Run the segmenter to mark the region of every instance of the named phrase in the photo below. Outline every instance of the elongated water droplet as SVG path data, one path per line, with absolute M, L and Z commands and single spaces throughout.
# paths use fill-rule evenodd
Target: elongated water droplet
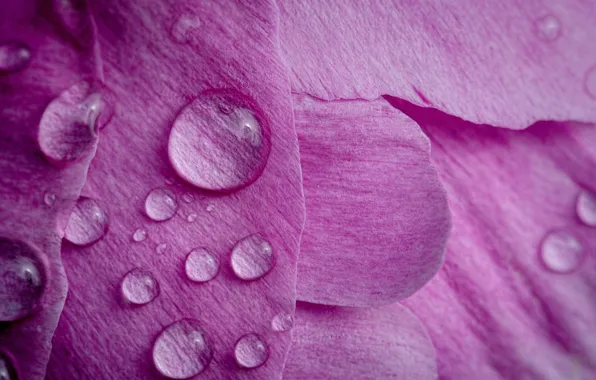
M 240 278 L 244 280 L 254 280 L 263 276 L 271 270 L 274 265 L 274 259 L 273 250 L 270 244 L 259 235 L 251 235 L 241 240 L 234 246 L 231 257 L 231 263 L 234 273 Z
M 161 243 L 156 246 L 155 250 L 157 254 L 163 254 L 167 249 L 167 244 L 165 243 Z
M 201 188 L 216 191 L 230 191 L 250 184 L 260 176 L 265 166 L 270 150 L 269 131 L 261 112 L 255 108 L 254 102 L 238 92 L 230 90 L 215 90 L 204 93 L 182 110 L 175 120 L 169 137 L 168 150 L 170 161 L 179 175 L 190 183 Z
M 596 194 L 593 193 L 586 190 L 583 190 L 578 197 L 577 202 L 576 208 L 577 214 L 580 220 L 585 224 L 592 227 L 596 227 Z
M 105 212 L 95 199 L 82 196 L 78 199 L 74 209 L 70 217 L 64 236 L 66 240 L 73 244 L 80 246 L 90 245 L 98 241 L 105 236 L 109 228 L 109 218 Z
M 17 380 L 18 377 L 13 361 L 10 356 L 0 351 L 0 380 Z
M 234 349 L 234 356 L 238 365 L 244 368 L 256 368 L 262 365 L 267 361 L 269 354 L 268 348 L 265 342 L 259 335 L 253 333 L 249 333 L 240 338 L 237 342 Z
M 596 99 L 596 65 L 590 69 L 586 72 L 585 79 L 585 89 L 588 95 L 593 98 Z
M 55 202 L 56 198 L 55 194 L 50 192 L 46 192 L 44 195 L 44 203 L 48 206 L 53 206 Z
M 290 330 L 293 326 L 294 321 L 293 320 L 293 316 L 290 314 L 282 312 L 274 316 L 271 322 L 271 326 L 272 330 L 279 332 L 284 332 Z
M 101 99 L 99 94 L 95 93 L 89 94 L 89 86 L 85 83 L 80 83 L 68 89 L 48 104 L 40 120 L 38 138 L 41 150 L 51 163 L 62 165 L 66 163 L 75 161 L 86 155 L 91 153 L 97 141 L 96 126 L 96 120 L 101 108 Z
M 219 271 L 219 260 L 213 255 L 203 248 L 195 248 L 187 256 L 185 263 L 185 271 L 188 278 L 193 281 L 198 282 L 206 282 L 211 280 L 216 277 Z
M 164 188 L 159 188 L 151 191 L 147 196 L 145 202 L 145 212 L 149 218 L 155 221 L 164 221 L 172 218 L 178 209 L 178 204 L 172 192 Z
M 139 268 L 135 268 L 129 272 L 123 277 L 121 285 L 122 294 L 126 302 L 138 305 L 146 304 L 150 302 L 158 296 L 160 291 L 159 283 L 151 272 Z
M 22 70 L 29 62 L 31 54 L 27 46 L 21 43 L 14 41 L 10 41 L 0 44 L 0 72 L 10 72 Z
M 45 289 L 47 280 L 46 269 L 39 251 L 27 243 L 5 237 L 0 237 L 0 321 L 14 321 L 30 315 L 36 311 Z
M 198 217 L 199 216 L 195 213 L 190 213 L 187 217 L 187 222 L 191 223 L 195 221 Z
M 546 41 L 553 41 L 560 37 L 561 33 L 561 25 L 560 21 L 556 16 L 552 15 L 547 15 L 536 20 L 535 24 L 538 36 L 540 38 Z
M 184 193 L 182 196 L 183 201 L 187 203 L 191 203 L 194 199 L 194 195 L 191 193 Z
M 191 41 L 199 31 L 201 24 L 200 19 L 194 15 L 186 14 L 181 16 L 180 16 L 173 26 L 171 31 L 171 35 L 174 40 L 179 43 L 186 43 Z
M 163 375 L 172 379 L 186 379 L 197 375 L 205 370 L 209 364 L 213 356 L 213 352 L 208 338 L 199 321 L 192 319 L 182 319 L 166 327 L 159 335 L 154 343 L 152 356 L 155 367 Z
M 146 230 L 142 229 L 137 229 L 133 234 L 133 241 L 137 242 L 141 242 L 147 239 L 147 234 Z
M 582 245 L 578 239 L 570 233 L 562 230 L 557 230 L 547 234 L 542 243 L 540 252 L 542 261 L 548 270 L 559 273 L 567 273 L 571 272 L 577 268 L 583 259 L 584 253 Z

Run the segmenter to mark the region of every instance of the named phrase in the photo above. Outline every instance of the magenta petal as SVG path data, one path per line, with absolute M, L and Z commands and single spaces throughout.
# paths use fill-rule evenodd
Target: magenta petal
M 414 2 L 387 0 L 372 3 L 355 1 L 337 3 L 333 0 L 310 2 L 293 0 L 281 2 L 281 46 L 291 71 L 293 91 L 329 100 L 361 98 L 374 99 L 383 94 L 398 96 L 418 105 L 429 105 L 470 121 L 521 129 L 541 119 L 596 121 L 596 44 L 590 42 L 596 33 L 596 3 L 588 1 L 575 0 L 562 3 L 556 0 L 487 2 L 472 0 L 442 3 L 431 1 Z
M 283 378 L 289 380 L 397 379 L 420 380 L 437 379 L 436 358 L 435 350 L 425 329 L 416 316 L 403 306 L 398 304 L 368 309 L 334 307 L 297 303 L 297 318 L 294 329 L 293 344 L 287 360 Z
M 292 124 L 291 99 L 286 74 L 275 49 L 276 23 L 275 7 L 269 1 L 244 5 L 234 2 L 197 2 L 188 8 L 185 2 L 139 1 L 115 1 L 94 3 L 108 91 L 115 111 L 110 125 L 101 131 L 102 139 L 83 194 L 102 203 L 110 220 L 109 232 L 98 241 L 86 247 L 65 246 L 62 253 L 71 290 L 53 342 L 54 348 L 48 368 L 48 379 L 162 379 L 161 374 L 183 379 L 201 371 L 200 379 L 279 379 L 290 343 L 290 335 L 271 332 L 271 319 L 277 314 L 294 312 L 296 267 L 299 237 L 304 217 L 297 138 Z M 239 191 L 221 194 L 200 190 L 178 177 L 171 161 L 180 159 L 178 155 L 167 155 L 170 132 L 182 109 L 210 89 L 224 88 L 252 101 L 244 104 L 220 102 L 221 109 L 208 108 L 220 124 L 236 111 L 228 106 L 249 108 L 261 126 L 269 125 L 270 151 L 263 170 Z M 228 149 L 237 131 L 208 135 L 213 131 L 196 118 L 197 133 L 206 133 L 204 140 L 188 134 L 188 124 L 175 138 L 188 138 L 190 145 L 184 153 L 215 171 L 192 172 L 186 180 L 199 184 L 196 174 L 229 175 L 229 162 L 211 167 L 199 156 L 202 141 L 222 149 L 207 157 L 218 160 L 221 150 L 240 156 L 245 151 Z M 253 369 L 240 368 L 234 354 L 235 343 L 245 334 L 256 333 L 267 345 L 267 362 Z M 235 267 L 230 261 L 236 246 Z M 238 243 L 248 236 L 247 244 Z
M 450 218 L 444 191 L 430 162 L 428 140 L 413 121 L 393 108 L 384 100 L 323 102 L 304 96 L 295 96 L 295 122 L 299 137 L 304 186 L 307 208 L 307 219 L 301 242 L 297 291 L 299 299 L 310 302 L 351 306 L 367 306 L 391 303 L 408 296 L 425 284 L 436 272 L 441 265 L 445 243 L 450 227 Z
M 596 341 L 593 329 L 596 324 L 596 236 L 595 229 L 584 224 L 576 215 L 576 202 L 581 190 L 596 190 L 594 171 L 596 164 L 596 127 L 545 122 L 517 132 L 470 124 L 443 114 L 402 104 L 401 109 L 420 123 L 431 140 L 433 159 L 448 193 L 454 228 L 449 240 L 444 267 L 428 285 L 405 301 L 428 328 L 437 350 L 441 378 L 458 380 L 477 379 L 561 379 L 570 378 L 586 380 L 596 378 Z M 573 236 L 566 244 L 553 245 L 546 236 Z M 564 235 L 548 235 L 553 231 L 564 231 Z M 542 246 L 551 246 L 542 257 Z

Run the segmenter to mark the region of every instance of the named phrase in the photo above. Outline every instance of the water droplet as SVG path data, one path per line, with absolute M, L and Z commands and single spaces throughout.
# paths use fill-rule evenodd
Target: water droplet
M 270 146 L 268 130 L 261 112 L 256 109 L 254 102 L 243 95 L 232 90 L 214 90 L 202 94 L 182 110 L 175 120 L 169 137 L 168 150 L 170 160 L 177 173 L 188 182 L 200 188 L 216 191 L 231 191 L 254 182 L 261 174 L 269 157 Z M 229 113 L 223 112 L 221 107 L 229 107 Z
M 109 228 L 109 218 L 97 201 L 91 198 L 82 196 L 78 199 L 74 209 L 69 219 L 64 236 L 66 240 L 73 244 L 80 246 L 90 245 L 98 241 L 105 236 Z
M 195 213 L 190 213 L 187 217 L 187 222 L 191 223 L 195 221 L 198 217 L 199 216 Z
M 166 327 L 159 335 L 154 343 L 152 355 L 154 364 L 157 370 L 163 375 L 169 378 L 176 379 L 186 379 L 197 375 L 205 370 L 209 364 L 213 356 L 213 351 L 206 335 L 198 320 L 191 319 L 182 319 Z
M 48 206 L 53 206 L 55 202 L 56 198 L 55 194 L 54 193 L 46 192 L 44 195 L 44 203 Z
M 240 278 L 244 280 L 254 280 L 263 276 L 271 270 L 274 265 L 274 257 L 271 245 L 259 235 L 251 235 L 241 240 L 234 246 L 231 257 L 231 263 L 234 273 Z
M 240 338 L 235 345 L 234 352 L 235 359 L 238 365 L 245 368 L 256 368 L 262 365 L 267 361 L 269 354 L 267 345 L 257 334 L 249 333 Z
M 596 65 L 587 71 L 587 72 L 585 76 L 585 89 L 588 95 L 595 99 L 596 99 Z
M 13 361 L 10 356 L 4 353 L 0 352 L 0 380 L 17 380 L 18 376 L 15 368 L 13 364 Z
M 22 70 L 29 62 L 31 54 L 27 46 L 18 42 L 13 41 L 0 44 L 0 72 L 10 72 Z
M 198 282 L 206 282 L 211 280 L 216 277 L 219 271 L 219 260 L 205 249 L 203 248 L 195 248 L 187 256 L 185 263 L 185 271 L 188 278 L 193 281 Z
M 172 177 L 167 177 L 165 181 L 167 185 L 173 185 L 175 183 L 175 179 Z
M 582 245 L 571 233 L 560 230 L 548 233 L 541 244 L 541 258 L 546 268 L 554 272 L 561 273 L 569 273 L 576 269 L 579 265 L 583 257 L 584 253 Z
M 211 213 L 212 212 L 215 210 L 215 205 L 211 204 L 210 204 L 206 207 L 206 211 Z
M 65 91 L 49 103 L 42 115 L 39 126 L 38 140 L 41 150 L 50 162 L 61 165 L 65 163 L 76 161 L 82 157 L 91 153 L 97 141 L 96 126 L 96 120 L 101 109 L 101 100 L 100 95 L 96 93 L 88 94 L 89 86 L 85 83 L 80 83 Z
M 580 220 L 585 224 L 592 227 L 596 227 L 596 194 L 586 190 L 583 190 L 579 195 L 577 201 L 576 208 L 577 214 Z
M 187 203 L 191 203 L 194 199 L 194 195 L 191 193 L 184 193 L 182 197 L 183 201 Z
M 160 291 L 159 284 L 158 282 L 151 272 L 139 268 L 135 268 L 129 272 L 123 277 L 121 285 L 122 294 L 125 300 L 133 304 L 140 305 L 147 304 L 157 297 Z
M 28 244 L 18 240 L 14 240 L 6 237 L 0 237 L 0 321 L 14 321 L 35 313 L 45 289 L 47 279 L 45 266 L 40 252 Z
M 133 240 L 136 242 L 141 242 L 145 240 L 146 240 L 148 234 L 147 234 L 146 230 L 142 229 L 137 229 L 133 234 Z
M 162 254 L 166 251 L 168 246 L 167 245 L 166 243 L 161 243 L 156 246 L 155 250 L 157 254 Z
M 279 313 L 272 318 L 271 325 L 272 330 L 279 332 L 284 332 L 290 330 L 293 326 L 294 321 L 292 315 L 287 313 Z
M 197 16 L 186 14 L 179 17 L 179 18 L 172 27 L 171 34 L 174 40 L 179 43 L 185 43 L 190 42 L 193 38 L 199 31 L 201 24 L 200 20 Z
M 539 38 L 548 41 L 553 41 L 560 37 L 561 33 L 561 24 L 559 19 L 553 15 L 547 15 L 536 20 L 536 27 Z
M 164 221 L 172 218 L 178 209 L 178 204 L 173 194 L 168 190 L 164 188 L 158 188 L 151 191 L 147 196 L 145 202 L 145 212 L 149 218 L 155 221 Z

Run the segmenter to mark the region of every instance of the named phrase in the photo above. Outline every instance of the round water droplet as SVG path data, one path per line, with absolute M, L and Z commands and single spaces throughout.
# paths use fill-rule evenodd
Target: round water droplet
M 272 330 L 279 332 L 284 332 L 290 330 L 293 326 L 294 321 L 292 315 L 287 313 L 280 313 L 273 317 L 271 322 L 271 326 Z
M 168 148 L 169 158 L 176 172 L 189 183 L 204 189 L 216 191 L 231 191 L 254 182 L 262 173 L 268 158 L 270 150 L 269 131 L 264 118 L 252 100 L 233 90 L 215 90 L 205 92 L 184 108 L 177 117 L 170 133 Z
M 0 236 L 0 321 L 14 321 L 35 313 L 45 289 L 47 280 L 46 269 L 40 252 L 35 248 L 24 242 Z
M 256 368 L 262 365 L 267 361 L 269 354 L 267 345 L 259 335 L 253 333 L 249 333 L 240 338 L 237 342 L 234 349 L 234 356 L 238 365 L 245 368 Z
M 54 193 L 46 192 L 44 195 L 44 202 L 47 206 L 51 206 L 54 205 L 56 198 L 55 194 Z
M 163 254 L 167 249 L 167 244 L 165 243 L 161 243 L 156 246 L 155 250 L 157 254 Z
M 570 233 L 562 230 L 558 230 L 549 233 L 544 239 L 542 243 L 540 252 L 542 261 L 548 270 L 559 273 L 567 273 L 571 272 L 577 268 L 583 259 L 584 253 L 583 247 L 579 240 Z
M 183 201 L 187 203 L 191 203 L 194 199 L 194 195 L 191 193 L 184 193 L 182 196 Z
M 580 220 L 585 224 L 592 227 L 596 227 L 596 194 L 586 190 L 583 190 L 579 195 L 577 201 L 576 208 L 577 214 Z
M 199 216 L 195 213 L 190 213 L 187 217 L 187 222 L 191 223 L 195 221 L 198 217 Z
M 0 351 L 0 380 L 17 380 L 18 377 L 12 358 L 8 355 Z
M 96 93 L 88 94 L 89 86 L 85 83 L 80 83 L 63 92 L 60 96 L 51 101 L 45 109 L 40 121 L 38 139 L 41 150 L 51 163 L 62 165 L 66 163 L 75 161 L 86 155 L 90 154 L 97 142 L 96 125 L 96 120 L 101 108 L 101 100 L 100 95 Z
M 200 19 L 194 15 L 186 14 L 181 16 L 180 16 L 173 26 L 171 31 L 171 35 L 174 40 L 179 43 L 185 43 L 190 42 L 199 31 L 201 24 Z
M 251 235 L 241 240 L 234 246 L 231 257 L 231 263 L 234 273 L 240 278 L 244 280 L 254 280 L 263 276 L 271 270 L 274 265 L 274 257 L 271 245 L 259 235 Z
M 151 191 L 147 196 L 145 202 L 145 212 L 149 218 L 155 221 L 164 221 L 172 218 L 178 209 L 178 204 L 173 193 L 164 188 L 158 188 Z
M 142 229 L 137 229 L 133 234 L 133 236 L 132 237 L 135 242 L 141 242 L 145 240 L 146 240 L 148 234 L 147 234 L 146 230 Z
M 11 72 L 21 70 L 28 64 L 31 54 L 27 46 L 21 43 L 13 41 L 0 43 L 0 72 Z
M 74 209 L 69 219 L 64 236 L 66 240 L 73 244 L 80 246 L 90 245 L 98 241 L 105 236 L 109 228 L 109 220 L 107 215 L 95 199 L 82 196 L 78 199 Z
M 215 205 L 211 204 L 210 204 L 206 207 L 206 211 L 211 213 L 212 212 L 215 210 Z
M 197 375 L 205 370 L 209 364 L 213 356 L 211 345 L 199 321 L 192 319 L 182 319 L 166 327 L 159 335 L 154 343 L 152 355 L 154 364 L 159 373 L 171 379 L 186 379 Z
M 561 33 L 561 24 L 559 19 L 553 15 L 547 15 L 536 20 L 536 27 L 538 36 L 542 39 L 548 41 L 553 41 L 560 37 Z
M 593 98 L 596 99 L 596 65 L 587 71 L 587 72 L 585 76 L 585 89 L 588 95 Z
M 211 280 L 216 277 L 219 271 L 219 260 L 213 255 L 203 248 L 195 248 L 187 256 L 185 263 L 185 271 L 188 278 L 193 281 L 198 282 L 206 282 Z
M 122 294 L 125 300 L 133 304 L 140 305 L 146 304 L 150 302 L 158 296 L 160 291 L 159 284 L 158 282 L 151 272 L 139 268 L 135 268 L 129 272 L 123 277 L 121 285 Z

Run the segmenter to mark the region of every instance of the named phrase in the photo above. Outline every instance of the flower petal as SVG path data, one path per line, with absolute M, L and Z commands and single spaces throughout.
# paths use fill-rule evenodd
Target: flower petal
M 374 101 L 346 101 L 324 102 L 305 96 L 296 96 L 294 100 L 296 128 L 299 136 L 302 170 L 307 209 L 307 220 L 301 243 L 297 290 L 299 299 L 310 302 L 351 306 L 367 306 L 391 303 L 410 295 L 427 282 L 436 272 L 441 265 L 444 247 L 450 226 L 450 218 L 445 195 L 434 168 L 430 163 L 428 140 L 413 121 L 395 110 L 382 99 Z

